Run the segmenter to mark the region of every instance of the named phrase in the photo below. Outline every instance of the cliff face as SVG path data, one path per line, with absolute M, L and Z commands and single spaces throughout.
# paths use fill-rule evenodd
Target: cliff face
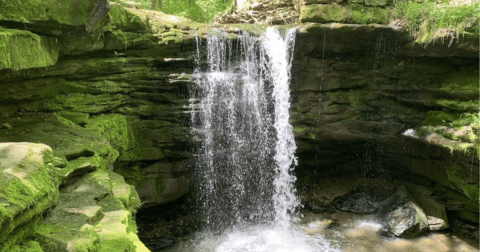
M 189 21 L 166 15 L 155 15 L 134 9 L 128 10 L 117 4 L 100 1 L 28 1 L 20 2 L 3 1 L 0 17 L 0 77 L 0 142 L 36 142 L 51 146 L 55 159 L 47 163 L 59 179 L 57 187 L 44 197 L 59 198 L 57 207 L 51 202 L 33 217 L 24 217 L 22 223 L 38 231 L 23 233 L 14 222 L 6 226 L 10 231 L 1 236 L 10 241 L 0 247 L 0 251 L 38 249 L 38 241 L 44 250 L 79 251 L 148 251 L 135 235 L 136 228 L 131 216 L 140 205 L 153 205 L 177 199 L 189 190 L 183 160 L 189 157 L 188 136 L 188 92 L 189 78 L 187 74 L 192 71 L 192 63 L 183 57 L 184 51 L 193 51 L 192 40 L 187 41 L 188 32 L 181 24 Z M 7 209 L 16 207 L 15 202 L 9 203 L 9 194 L 1 195 L 8 204 Z M 52 211 L 44 220 L 36 218 L 52 207 Z M 20 242 L 33 234 L 36 242 Z
M 366 169 L 375 176 L 409 180 L 433 188 L 440 188 L 452 210 L 458 210 L 454 203 L 461 201 L 464 207 L 460 212 L 461 218 L 478 223 L 478 167 L 479 163 L 478 70 L 478 48 L 466 38 L 450 45 L 438 41 L 432 46 L 415 46 L 405 32 L 385 26 L 374 25 L 320 24 L 311 24 L 300 27 L 297 39 L 292 74 L 292 89 L 295 97 L 291 117 L 297 141 L 300 164 L 299 170 L 314 170 L 318 173 L 360 173 Z
M 86 244 L 94 251 L 111 249 L 115 244 L 122 244 L 131 251 L 144 249 L 136 237 L 131 215 L 140 205 L 156 205 L 177 199 L 188 192 L 188 181 L 185 167 L 190 157 L 192 140 L 189 135 L 188 92 L 195 48 L 195 33 L 202 35 L 206 27 L 181 18 L 100 1 L 0 1 L 0 40 L 0 142 L 36 142 L 50 146 L 56 158 L 44 161 L 58 176 L 59 191 L 51 190 L 44 196 L 52 199 L 48 206 L 55 205 L 54 197 L 59 197 L 58 205 L 47 219 L 38 218 L 48 207 L 38 210 L 29 225 L 38 226 L 37 236 L 42 246 L 64 250 L 68 247 Z M 293 104 L 291 118 L 297 141 L 300 164 L 297 172 L 357 171 L 359 166 L 366 167 L 373 173 L 411 181 L 434 189 L 445 197 L 444 203 L 463 220 L 478 223 L 478 162 L 479 157 L 478 76 L 478 36 L 467 35 L 454 40 L 441 40 L 427 44 L 416 44 L 406 31 L 384 25 L 324 24 L 306 23 L 298 26 L 292 77 Z M 39 247 L 33 243 L 14 244 L 33 234 L 15 235 L 18 224 L 8 226 L 10 231 L 0 237 L 18 237 L 7 246 Z M 76 216 L 72 234 L 64 236 L 64 225 L 66 212 Z M 111 223 L 126 232 L 118 242 L 108 230 Z M 242 29 L 258 32 L 263 28 L 238 25 L 224 25 L 231 31 Z M 8 198 L 0 193 L 0 208 Z M 320 21 L 313 18 L 304 21 Z

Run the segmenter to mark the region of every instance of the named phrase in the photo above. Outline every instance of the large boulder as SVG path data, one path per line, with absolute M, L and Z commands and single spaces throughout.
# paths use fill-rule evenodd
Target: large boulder
M 425 212 L 427 216 L 428 222 L 428 227 L 430 231 L 437 231 L 445 229 L 449 227 L 449 225 L 445 206 L 434 199 L 433 195 L 434 191 L 427 188 L 423 186 L 410 183 L 406 183 L 406 187 L 411 194 L 413 198 Z
M 428 229 L 428 219 L 423 209 L 421 209 L 413 199 L 405 187 L 406 186 L 400 186 L 394 194 L 384 201 L 378 209 L 376 215 L 379 220 L 383 222 L 386 231 L 398 237 L 407 238 L 411 238 L 417 236 Z

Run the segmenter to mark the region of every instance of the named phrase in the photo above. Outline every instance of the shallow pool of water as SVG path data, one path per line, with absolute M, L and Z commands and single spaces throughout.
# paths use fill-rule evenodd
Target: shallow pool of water
M 269 226 L 258 226 L 226 231 L 222 234 L 198 233 L 179 243 L 174 247 L 163 251 L 170 252 L 302 252 L 368 252 L 372 251 L 379 252 L 428 252 L 432 251 L 439 252 L 474 252 L 479 251 L 478 241 L 446 232 L 426 233 L 420 237 L 412 239 L 389 238 L 382 236 L 377 233 L 382 226 L 373 220 L 373 216 L 341 212 L 325 215 L 306 212 L 298 223 L 288 229 Z

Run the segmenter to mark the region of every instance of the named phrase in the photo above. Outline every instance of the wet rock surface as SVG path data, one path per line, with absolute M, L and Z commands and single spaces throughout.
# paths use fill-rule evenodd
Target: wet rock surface
M 351 212 L 361 214 L 372 213 L 376 211 L 384 200 L 386 200 L 394 191 L 385 188 L 379 187 L 362 186 L 344 195 L 338 197 L 333 200 L 332 205 L 339 210 Z
M 314 213 L 328 213 L 332 212 L 332 210 L 330 206 L 317 201 L 308 201 L 304 203 L 304 209 L 305 209 Z
M 153 252 L 161 250 L 174 246 L 177 242 L 199 230 L 201 227 L 202 222 L 195 213 L 194 205 L 192 195 L 187 195 L 179 199 L 169 203 L 147 208 L 140 209 L 136 215 L 136 220 L 138 227 L 140 240 Z
M 407 238 L 411 238 L 417 236 L 428 229 L 428 220 L 424 210 L 417 205 L 405 187 L 402 186 L 392 195 L 383 202 L 381 203 L 375 216 L 384 224 L 384 231 L 392 234 L 398 237 Z

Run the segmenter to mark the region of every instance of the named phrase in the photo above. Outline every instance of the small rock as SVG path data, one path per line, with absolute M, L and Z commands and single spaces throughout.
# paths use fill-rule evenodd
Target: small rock
M 432 216 L 427 216 L 428 222 L 428 226 L 430 231 L 437 231 L 445 229 L 447 226 L 448 228 L 448 223 L 446 223 L 443 219 Z
M 0 128 L 3 129 L 11 129 L 12 127 L 9 123 L 5 123 L 3 124 L 2 124 Z

